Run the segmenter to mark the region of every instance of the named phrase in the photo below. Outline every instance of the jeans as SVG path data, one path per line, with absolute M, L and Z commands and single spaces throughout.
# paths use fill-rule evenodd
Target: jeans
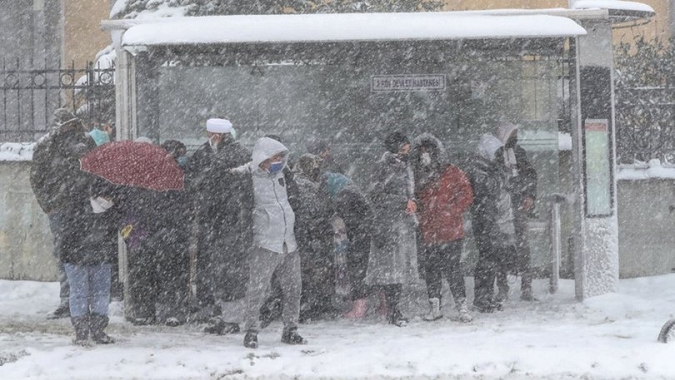
M 60 296 L 61 304 L 66 304 L 69 298 L 70 289 L 64 265 L 60 260 L 62 247 L 62 242 L 64 223 L 63 211 L 53 211 L 52 213 L 48 214 L 49 226 L 54 239 L 54 248 L 53 255 L 58 260 L 59 270 Z
M 111 270 L 111 264 L 105 263 L 90 265 L 78 265 L 68 263 L 64 264 L 70 286 L 70 309 L 71 317 L 79 317 L 91 314 L 106 316 L 108 311 L 110 296 Z

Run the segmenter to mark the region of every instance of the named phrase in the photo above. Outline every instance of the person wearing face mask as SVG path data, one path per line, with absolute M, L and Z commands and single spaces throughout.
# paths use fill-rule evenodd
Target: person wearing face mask
M 510 122 L 499 122 L 495 128 L 495 135 L 505 146 L 497 153 L 503 161 L 509 175 L 509 178 L 517 240 L 514 267 L 521 276 L 521 301 L 535 301 L 532 291 L 532 283 L 533 277 L 531 265 L 531 256 L 528 235 L 528 218 L 534 214 L 534 203 L 537 193 L 537 173 L 527 157 L 527 153 L 518 143 L 518 127 Z M 506 271 L 502 271 L 497 275 L 498 293 L 497 298 L 503 302 L 508 298 L 509 288 Z
M 194 201 L 196 218 L 198 227 L 197 241 L 196 294 L 197 303 L 192 319 L 196 321 L 204 321 L 222 314 L 216 300 L 230 301 L 242 298 L 245 293 L 246 274 L 245 249 L 242 237 L 244 228 L 240 217 L 242 205 L 241 199 L 242 193 L 241 188 L 246 185 L 238 178 L 230 173 L 229 169 L 240 166 L 250 161 L 251 155 L 248 150 L 235 141 L 232 123 L 226 119 L 213 118 L 206 121 L 208 141 L 198 148 L 188 161 L 185 170 L 186 189 L 191 195 Z
M 414 140 L 412 152 L 416 191 L 416 197 L 419 201 L 419 212 L 425 273 L 430 310 L 423 320 L 430 321 L 442 319 L 441 304 L 442 277 L 446 276 L 461 322 L 470 322 L 472 318 L 466 298 L 466 293 L 461 261 L 464 236 L 464 214 L 473 203 L 473 190 L 466 174 L 456 166 L 449 163 L 442 143 L 431 134 L 422 134 Z
M 58 260 L 69 247 L 67 236 L 78 231 L 78 215 L 87 211 L 85 202 L 87 185 L 86 176 L 80 169 L 79 159 L 87 152 L 95 147 L 94 140 L 86 134 L 87 130 L 79 118 L 65 108 L 60 108 L 54 111 L 53 120 L 53 129 L 36 143 L 30 170 L 30 184 L 39 205 L 48 216 L 50 229 L 54 238 L 54 255 Z M 59 262 L 60 302 L 56 310 L 49 314 L 48 318 L 62 318 L 70 316 L 68 279 L 62 262 Z
M 273 275 L 278 279 L 282 294 L 282 311 L 283 329 L 281 341 L 287 344 L 305 344 L 306 340 L 296 331 L 299 320 L 302 283 L 301 279 L 301 265 L 295 233 L 296 214 L 289 202 L 288 187 L 284 172 L 287 162 L 289 151 L 281 142 L 268 137 L 263 137 L 256 141 L 253 149 L 251 162 L 231 171 L 251 182 L 251 191 L 246 192 L 244 202 L 251 209 L 249 224 L 251 228 L 251 248 L 248 254 L 249 276 L 246 293 L 244 347 L 251 348 L 258 348 L 258 333 L 261 329 L 260 316 L 260 309 L 270 288 Z
M 377 163 L 372 178 L 368 193 L 374 212 L 372 242 L 365 282 L 384 291 L 387 307 L 387 322 L 400 327 L 407 325 L 408 320 L 401 313 L 399 305 L 403 284 L 419 283 L 417 256 L 416 231 L 418 222 L 416 217 L 417 203 L 414 197 L 414 179 L 412 170 L 408 159 L 411 145 L 407 137 L 402 132 L 393 132 L 386 137 L 385 144 L 387 151 Z

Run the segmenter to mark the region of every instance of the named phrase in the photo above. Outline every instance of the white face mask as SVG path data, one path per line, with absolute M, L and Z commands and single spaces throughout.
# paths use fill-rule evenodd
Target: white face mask
M 426 153 L 422 153 L 420 158 L 423 166 L 428 166 L 431 164 L 432 160 L 430 154 L 425 152 Z
M 101 197 L 98 197 L 94 198 L 90 198 L 90 203 L 92 207 L 94 213 L 98 214 L 99 213 L 103 213 L 114 205 L 115 204 L 111 201 Z

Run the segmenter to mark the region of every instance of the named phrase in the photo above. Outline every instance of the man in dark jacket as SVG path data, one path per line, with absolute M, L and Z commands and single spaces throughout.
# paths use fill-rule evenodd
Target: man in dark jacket
M 248 186 L 244 180 L 230 173 L 229 169 L 240 166 L 250 161 L 251 153 L 234 140 L 231 122 L 225 119 L 209 119 L 206 124 L 209 140 L 192 155 L 186 169 L 186 183 L 188 191 L 192 193 L 195 204 L 198 227 L 196 282 L 197 301 L 202 311 L 198 315 L 207 318 L 221 314 L 216 303 L 217 298 L 228 300 L 238 299 L 244 297 L 247 271 L 245 257 L 245 241 L 247 232 L 241 221 L 242 205 L 242 187 Z
M 496 154 L 503 159 L 509 176 L 512 203 L 514 211 L 514 222 L 516 233 L 516 251 L 515 266 L 521 277 L 521 300 L 528 301 L 534 301 L 535 299 L 532 293 L 532 282 L 533 276 L 531 266 L 531 256 L 528 235 L 528 218 L 533 213 L 537 190 L 537 173 L 528 159 L 526 151 L 518 145 L 518 127 L 510 122 L 501 122 L 496 126 L 495 135 L 505 145 Z M 499 288 L 498 299 L 506 300 L 508 293 L 507 272 L 498 273 L 497 283 Z
M 515 228 L 513 222 L 513 212 L 508 185 L 508 177 L 504 166 L 498 158 L 497 152 L 503 145 L 493 134 L 484 134 L 479 142 L 478 151 L 469 174 L 474 196 L 474 202 L 471 209 L 473 234 L 479 253 L 474 275 L 475 284 L 474 295 L 474 307 L 480 312 L 492 312 L 501 308 L 501 304 L 493 298 L 496 273 L 505 270 L 510 257 L 515 256 Z
M 321 190 L 319 182 L 320 176 L 321 159 L 317 156 L 310 154 L 304 154 L 298 161 L 295 170 L 295 180 L 298 186 L 299 194 L 299 207 L 294 210 L 296 217 L 295 234 L 301 259 L 302 281 L 302 291 L 300 317 L 300 321 L 315 320 L 335 311 L 332 304 L 335 288 L 335 278 L 333 258 L 333 228 L 331 222 L 333 212 L 327 194 Z
M 85 206 L 87 181 L 85 176 L 80 170 L 79 159 L 88 151 L 95 147 L 95 143 L 86 133 L 86 129 L 79 119 L 66 109 L 60 108 L 54 112 L 53 120 L 54 126 L 53 130 L 39 140 L 34 149 L 33 158 L 30 174 L 30 183 L 39 205 L 48 216 L 50 225 L 50 229 L 54 238 L 54 257 L 60 258 L 64 249 L 64 235 L 72 229 L 78 215 Z M 60 290 L 60 305 L 54 312 L 50 314 L 48 318 L 60 318 L 69 316 L 69 287 L 63 263 L 59 263 Z

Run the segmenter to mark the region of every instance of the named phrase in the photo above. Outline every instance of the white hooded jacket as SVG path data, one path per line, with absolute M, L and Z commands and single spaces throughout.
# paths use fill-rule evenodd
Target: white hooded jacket
M 279 153 L 289 151 L 284 145 L 274 139 L 263 137 L 255 143 L 252 153 L 252 161 L 248 168 L 252 175 L 254 198 L 253 221 L 253 245 L 278 253 L 285 253 L 294 252 L 297 248 L 294 232 L 295 215 L 288 200 L 287 186 L 283 170 L 273 174 L 260 168 L 261 163 Z M 287 154 L 284 158 L 284 167 L 286 164 Z

